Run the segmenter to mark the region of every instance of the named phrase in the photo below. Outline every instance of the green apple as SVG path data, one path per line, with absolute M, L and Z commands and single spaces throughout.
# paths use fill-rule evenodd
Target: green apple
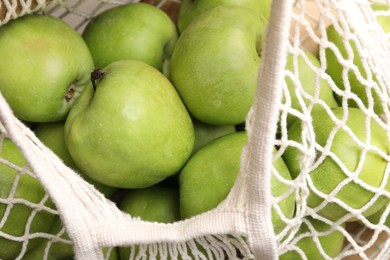
M 117 188 L 111 187 L 100 183 L 95 181 L 90 178 L 80 170 L 73 160 L 69 152 L 65 143 L 65 121 L 57 121 L 59 122 L 42 123 L 37 126 L 35 130 L 36 136 L 62 160 L 64 164 L 71 168 L 82 176 L 85 180 L 93 185 L 101 192 L 107 197 L 111 197 L 117 190 Z
M 226 197 L 233 186 L 239 172 L 241 154 L 248 137 L 245 132 L 237 132 L 231 134 L 225 135 L 214 140 L 209 143 L 192 156 L 187 162 L 180 172 L 179 177 L 180 205 L 180 213 L 182 219 L 189 218 L 212 209 L 219 205 Z
M 32 14 L 15 19 L 0 27 L 0 90 L 18 118 L 22 120 L 34 122 L 49 122 L 62 120 L 66 118 L 70 108 L 88 83 L 94 67 L 93 60 L 87 46 L 77 31 L 60 19 L 47 15 Z
M 211 125 L 200 121 L 192 117 L 192 120 L 194 128 L 194 144 L 191 156 L 194 154 L 207 144 L 213 140 L 224 135 L 236 132 L 236 125 Z M 174 175 L 164 180 L 164 184 L 171 186 L 178 186 L 178 180 L 179 172 Z
M 313 105 L 313 109 L 315 109 L 319 106 L 318 101 L 319 100 L 323 101 L 327 107 L 333 108 L 339 106 L 333 94 L 332 88 L 326 80 L 320 78 L 315 70 L 320 70 L 320 61 L 312 53 L 305 51 L 303 54 L 296 57 L 290 53 L 287 57 L 286 65 L 286 69 L 293 73 L 293 76 L 286 76 L 285 80 L 287 87 L 291 104 L 291 108 L 295 109 L 302 113 L 302 105 L 305 106 Z M 287 127 L 290 127 L 297 117 L 292 114 L 287 114 Z M 300 91 L 300 95 L 305 103 L 301 104 L 297 95 L 297 91 Z M 299 86 L 296 86 L 297 82 L 299 82 Z
M 292 185 L 287 184 L 280 180 L 279 177 L 285 181 L 291 181 L 292 179 L 290 172 L 282 157 L 278 157 L 273 163 L 273 172 L 271 176 L 271 193 L 273 197 L 280 201 L 275 203 L 272 206 L 271 215 L 272 213 L 272 221 L 273 227 L 275 234 L 279 234 L 286 226 L 287 224 L 282 218 L 292 219 L 295 213 L 296 203 L 295 190 Z M 277 207 L 281 210 L 280 214 L 276 208 Z M 274 149 L 274 156 L 277 151 L 278 150 Z
M 147 188 L 130 190 L 128 192 L 120 203 L 120 209 L 134 217 L 138 217 L 146 221 L 164 223 L 171 223 L 180 220 L 179 203 L 179 191 L 175 188 L 164 186 L 158 184 Z M 128 247 L 120 247 L 119 252 L 121 259 L 129 259 L 131 249 Z M 139 250 L 139 248 L 135 246 L 135 250 Z
M 119 253 L 119 249 L 116 247 L 111 248 L 105 247 L 101 250 L 103 250 L 103 253 L 105 257 L 105 259 L 110 260 L 119 260 L 121 259 Z M 108 254 L 110 255 L 107 255 Z
M 247 136 L 246 132 L 237 132 L 222 136 L 210 142 L 191 157 L 181 171 L 179 177 L 180 205 L 181 218 L 186 219 L 212 209 L 221 203 L 226 197 L 233 186 L 239 172 L 242 151 L 247 140 Z M 295 196 L 293 191 L 287 198 L 281 200 L 278 204 L 283 214 L 288 218 L 292 218 L 295 210 Z M 290 186 L 282 182 L 273 175 L 271 182 L 272 195 L 276 197 L 281 196 L 289 190 Z M 286 180 L 291 180 L 290 174 L 281 157 L 274 163 L 274 169 L 279 173 L 280 177 Z M 284 228 L 285 224 L 281 219 L 276 210 L 273 209 L 272 215 L 275 232 L 278 233 Z
M 107 10 L 94 17 L 88 24 L 82 34 L 82 36 L 90 49 L 96 68 L 103 68 L 115 61 L 127 59 L 134 59 L 142 61 L 160 70 L 163 70 L 163 65 L 170 57 L 177 39 L 177 32 L 175 24 L 167 14 L 157 7 L 150 4 L 142 3 L 128 3 L 130 4 L 120 5 Z
M 143 220 L 147 221 L 165 223 L 171 223 L 180 220 L 179 203 L 179 193 L 177 189 L 172 187 L 157 184 L 146 188 L 136 189 L 129 189 L 120 203 L 120 209 L 134 217 L 139 217 Z
M 14 259 L 21 253 L 24 241 L 26 242 L 28 250 L 33 248 L 39 244 L 40 238 L 33 239 L 23 238 L 26 234 L 30 235 L 48 232 L 54 219 L 54 215 L 44 210 L 39 208 L 38 204 L 43 200 L 46 195 L 45 189 L 38 180 L 25 172 L 27 164 L 23 156 L 16 145 L 9 139 L 3 139 L 0 154 L 0 158 L 11 163 L 13 166 L 0 163 L 0 198 L 2 201 L 0 204 L 0 215 L 1 223 L 0 231 L 6 235 L 14 237 L 15 238 L 7 238 L 2 235 L 0 237 L 0 259 Z M 54 204 L 49 200 L 43 204 L 48 207 L 53 208 Z M 38 210 L 36 210 L 22 201 L 37 205 Z M 27 231 L 27 224 L 29 226 Z
M 378 225 L 381 221 L 382 216 L 384 219 L 384 225 L 390 228 L 390 216 L 388 212 L 386 212 L 387 208 L 389 207 L 389 203 L 388 203 L 382 207 L 379 211 L 372 215 L 368 217 L 367 216 L 367 220 L 373 224 Z M 385 217 L 384 214 L 387 214 Z
M 239 6 L 222 5 L 206 11 L 190 24 L 180 36 L 174 49 L 170 63 L 170 79 L 186 105 L 192 116 L 203 122 L 214 125 L 240 124 L 244 121 L 254 100 L 257 83 L 263 32 L 266 22 L 257 13 L 247 8 Z
M 325 204 L 324 208 L 318 208 L 318 214 L 335 221 L 349 213 L 348 209 L 339 205 L 335 200 L 336 199 L 353 209 L 360 209 L 370 202 L 375 194 L 364 186 L 377 188 L 385 182 L 385 189 L 390 192 L 390 181 L 384 179 L 387 165 L 387 160 L 376 151 L 389 155 L 390 145 L 386 131 L 376 121 L 367 118 L 361 110 L 351 107 L 345 110 L 341 107 L 331 109 L 332 116 L 340 120 L 347 115 L 346 121 L 335 123 L 325 109 L 312 111 L 312 128 L 314 132 L 316 145 L 323 147 L 328 146 L 329 152 L 323 152 L 317 148 L 315 157 L 310 168 L 309 176 L 312 183 L 307 201 L 308 206 L 312 208 L 320 207 Z M 283 158 L 294 179 L 305 169 L 301 169 L 302 159 L 308 158 L 302 151 L 294 146 L 288 146 L 283 154 Z M 297 120 L 288 130 L 288 140 L 302 143 L 302 122 Z M 363 211 L 362 215 L 366 217 L 375 213 L 389 201 L 385 196 L 380 196 L 372 205 Z M 330 195 L 336 187 L 344 183 L 336 194 Z M 346 174 L 343 169 L 349 170 L 356 180 Z M 370 144 L 373 148 L 364 149 L 363 144 Z M 357 216 L 351 216 L 347 221 L 354 221 Z M 327 196 L 327 204 L 322 197 Z M 326 194 L 321 197 L 319 192 Z M 334 136 L 330 137 L 333 132 Z M 349 133 L 353 134 L 353 138 Z M 355 140 L 359 140 L 360 144 Z
M 177 20 L 177 24 L 179 32 L 182 33 L 187 26 L 196 18 L 205 11 L 217 6 L 224 5 L 237 5 L 249 8 L 257 12 L 268 20 L 270 11 L 271 4 L 271 0 L 217 0 L 182 0 L 179 9 Z
M 385 33 L 389 33 L 390 31 L 390 17 L 387 15 L 377 15 L 376 18 Z M 374 12 L 385 11 L 389 11 L 389 6 L 388 4 L 376 2 L 371 4 L 371 7 Z
M 319 220 L 310 217 L 306 217 L 301 225 L 296 237 L 301 237 L 295 245 L 303 252 L 307 259 L 314 259 L 316 260 L 333 258 L 337 257 L 341 251 L 343 247 L 344 240 L 344 236 L 342 232 L 338 230 L 334 229 L 329 225 Z M 294 249 L 283 254 L 278 258 L 281 260 L 290 260 L 303 259 L 298 250 Z M 320 246 L 326 255 L 324 256 L 320 250 Z M 340 225 L 344 228 L 345 224 Z
M 232 133 L 236 132 L 236 129 L 235 125 L 211 125 L 200 121 L 194 118 L 192 118 L 192 120 L 194 128 L 195 139 L 194 140 L 194 145 L 192 153 L 193 154 L 195 153 L 211 141 L 221 136 Z
M 193 149 L 194 137 L 194 131 L 190 115 L 172 84 L 162 73 L 153 67 L 143 62 L 134 60 L 115 61 L 101 71 L 101 78 L 95 81 L 94 85 L 96 89 L 91 85 L 86 89 L 71 110 L 65 124 L 65 142 L 74 161 L 83 172 L 96 181 L 109 186 L 121 188 L 144 188 L 155 184 L 176 173 L 188 159 Z
M 337 86 L 342 90 L 346 90 L 345 84 L 348 83 L 351 92 L 357 96 L 367 108 L 369 104 L 369 97 L 372 96 L 373 102 L 373 108 L 376 113 L 380 115 L 384 111 L 381 97 L 384 95 L 379 91 L 372 88 L 369 89 L 359 78 L 360 76 L 365 80 L 372 80 L 377 83 L 379 83 L 374 73 L 369 79 L 369 74 L 363 65 L 361 58 L 355 43 L 351 40 L 349 40 L 347 45 L 342 35 L 336 29 L 334 25 L 332 25 L 327 28 L 327 35 L 328 41 L 335 45 L 345 61 L 351 58 L 354 65 L 359 71 L 355 72 L 350 69 L 347 72 L 333 50 L 329 48 L 325 49 L 327 65 L 326 71 L 332 78 Z M 390 32 L 390 16 L 377 16 L 377 20 L 386 34 Z M 377 4 L 373 4 L 371 8 L 375 11 L 384 10 L 388 10 L 388 5 Z M 348 98 L 348 105 L 356 107 L 357 103 L 355 99 Z M 338 95 L 336 97 L 339 103 L 342 102 L 343 97 Z M 343 75 L 346 74 L 347 78 Z

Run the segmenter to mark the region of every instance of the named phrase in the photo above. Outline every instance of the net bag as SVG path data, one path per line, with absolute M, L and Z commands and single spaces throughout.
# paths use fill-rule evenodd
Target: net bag
M 199 215 L 169 223 L 147 221 L 120 210 L 116 198 L 108 198 L 94 185 L 69 166 L 41 141 L 34 130 L 16 117 L 6 99 L 0 94 L 0 184 L 4 186 L 0 195 L 0 253 L 4 259 L 58 259 L 62 256 L 79 259 L 124 259 L 118 252 L 120 248 L 128 248 L 126 259 L 386 259 L 390 258 L 389 156 L 390 150 L 388 73 L 390 52 L 387 34 L 390 30 L 389 2 L 319 0 L 285 1 L 273 0 L 263 38 L 255 99 L 246 117 L 245 128 L 248 138 L 241 154 L 239 174 L 227 197 L 216 207 Z M 45 13 L 63 19 L 81 33 L 92 18 L 110 7 L 138 1 L 55 1 L 32 1 L 2 0 L 0 4 L 0 26 L 5 26 L 14 19 L 35 12 Z M 181 3 L 177 1 L 146 1 L 167 12 L 175 22 Z M 286 201 L 293 202 L 293 210 L 286 211 Z

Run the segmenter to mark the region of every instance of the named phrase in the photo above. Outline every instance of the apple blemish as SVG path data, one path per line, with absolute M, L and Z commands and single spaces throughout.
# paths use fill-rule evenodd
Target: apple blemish
M 91 73 L 91 81 L 93 86 L 93 90 L 96 91 L 96 81 L 97 81 L 104 77 L 106 73 L 106 71 L 98 68 L 97 68 Z
M 73 85 L 69 87 L 65 95 L 65 98 L 66 102 L 70 102 L 72 99 L 76 90 L 75 89 Z

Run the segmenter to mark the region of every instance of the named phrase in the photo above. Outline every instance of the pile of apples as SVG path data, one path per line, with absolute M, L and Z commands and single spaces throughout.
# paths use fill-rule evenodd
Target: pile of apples
M 70 167 L 108 197 L 115 201 L 123 211 L 146 220 L 169 223 L 192 217 L 214 208 L 227 196 L 239 172 L 241 152 L 246 142 L 245 119 L 254 100 L 260 63 L 264 31 L 268 21 L 270 1 L 227 1 L 223 3 L 199 0 L 181 2 L 177 24 L 160 8 L 146 3 L 132 3 L 111 8 L 92 18 L 81 34 L 60 19 L 49 15 L 33 14 L 20 17 L 0 27 L 0 89 L 16 116 L 33 130 L 39 139 Z M 273 207 L 272 218 L 275 233 L 279 233 L 287 226 L 283 218 L 292 219 L 295 212 L 295 194 L 287 183 L 299 175 L 301 151 L 289 147 L 280 158 L 274 162 L 274 170 L 281 178 L 271 177 L 272 196 L 285 196 Z M 39 204 L 46 192 L 36 179 L 0 163 L 0 194 L 11 194 L 15 178 L 19 178 L 15 196 Z M 329 158 L 312 175 L 314 185 L 324 192 L 329 192 L 346 177 Z M 23 235 L 32 209 L 16 203 L 7 218 L 6 223 L 0 230 L 16 237 Z M 28 232 L 58 233 L 61 226 L 58 216 L 38 211 Z M 313 96 L 317 94 L 316 75 L 305 59 L 298 59 L 299 78 L 305 91 Z M 321 80 L 318 98 L 340 118 L 343 114 L 339 103 L 328 83 Z M 323 138 L 327 138 L 335 123 L 321 105 L 313 107 L 314 124 L 318 124 Z M 19 241 L 0 237 L 0 259 L 12 259 L 23 253 L 23 245 Z M 22 167 L 27 163 L 11 140 L 4 138 L 0 157 Z M 362 207 L 374 195 L 368 191 L 362 192 L 361 201 L 350 200 L 349 194 L 359 189 L 357 184 L 349 183 L 340 199 L 352 207 Z M 360 110 L 351 108 L 349 125 L 363 140 L 365 136 L 364 116 Z M 341 249 L 345 237 L 338 231 L 322 237 L 321 243 L 332 241 L 333 247 L 323 249 L 331 256 L 336 256 Z M 37 259 L 45 253 L 46 239 L 35 239 L 28 243 L 25 259 Z M 344 144 L 350 139 L 342 132 L 336 135 L 340 145 L 332 148 L 341 160 L 345 156 L 347 167 L 355 167 L 358 161 L 350 161 L 351 154 L 345 155 Z M 286 119 L 290 139 L 300 142 L 301 123 L 290 113 Z M 383 129 L 374 122 L 371 131 L 376 134 L 373 138 L 386 154 L 390 151 L 388 140 Z M 372 185 L 379 186 L 387 165 L 374 155 L 366 158 L 367 167 L 381 166 Z M 349 212 L 331 203 L 318 214 L 336 221 Z M 52 257 L 72 257 L 72 248 L 52 243 L 49 253 Z M 322 255 L 311 240 L 303 240 L 299 247 L 314 259 Z M 294 90 L 294 82 L 286 78 L 292 108 L 302 112 L 300 101 Z M 129 247 L 110 250 L 110 259 L 129 259 Z M 384 197 L 366 211 L 366 217 L 379 211 L 389 201 Z M 320 221 L 307 217 L 308 221 L 320 231 L 325 231 L 331 227 Z M 305 52 L 305 56 L 315 66 L 320 66 L 319 60 L 311 52 Z M 309 198 L 312 208 L 324 201 L 313 193 Z M 293 57 L 289 56 L 285 67 L 292 71 L 294 67 Z M 332 177 L 326 184 L 321 180 L 327 170 Z M 356 145 L 351 148 L 356 155 L 362 150 Z M 296 255 L 285 253 L 285 260 Z M 303 225 L 301 232 L 307 232 L 307 226 Z M 55 207 L 49 200 L 44 205 Z M 5 208 L 0 208 L 0 215 L 4 214 Z

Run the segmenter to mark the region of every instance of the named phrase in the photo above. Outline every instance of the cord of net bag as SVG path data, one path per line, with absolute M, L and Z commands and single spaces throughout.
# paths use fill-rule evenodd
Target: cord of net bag
M 332 259 L 389 259 L 389 227 L 387 218 L 389 209 L 389 164 L 388 147 L 389 131 L 388 118 L 389 46 L 386 34 L 388 29 L 383 23 L 378 23 L 377 16 L 388 17 L 388 2 L 382 2 L 382 13 L 378 13 L 376 3 L 365 1 L 296 1 L 295 10 L 292 17 L 291 38 L 289 45 L 282 105 L 280 127 L 276 142 L 280 146 L 279 150 L 288 165 L 295 182 L 300 202 L 297 203 L 296 214 L 287 233 L 278 235 L 278 252 L 282 259 L 298 258 L 311 259 L 327 258 Z M 379 160 L 380 164 L 374 164 L 373 160 Z M 309 252 L 308 248 L 315 249 Z
M 41 211 L 60 215 L 73 244 L 76 257 L 80 259 L 103 259 L 102 248 L 129 245 L 133 248 L 131 258 L 151 259 L 155 258 L 244 259 L 299 258 L 308 259 L 331 258 L 386 259 L 389 255 L 389 228 L 386 223 L 389 212 L 387 182 L 389 173 L 388 152 L 381 149 L 379 143 L 386 143 L 388 139 L 388 80 L 389 56 L 388 42 L 367 1 L 317 1 L 274 1 L 262 55 L 262 63 L 256 100 L 248 116 L 247 125 L 249 139 L 243 154 L 240 175 L 228 198 L 216 209 L 191 219 L 171 224 L 161 224 L 145 222 L 124 213 L 67 167 L 35 137 L 33 133 L 15 118 L 3 99 L 0 111 L 3 137 L 9 137 L 17 144 L 32 168 L 32 173 L 24 167 L 15 167 L 17 172 L 34 175 L 42 183 L 59 211 L 45 205 L 49 197 L 45 196 L 35 203 L 13 198 L 12 191 L 5 204 L 20 203 L 33 209 L 32 217 Z M 287 158 L 289 153 L 299 155 L 298 165 L 289 166 L 296 170 L 293 181 L 285 181 L 270 164 L 280 157 Z M 373 153 L 384 162 L 382 178 L 374 184 L 357 176 L 368 168 L 379 168 L 365 165 Z M 94 15 L 84 13 L 78 9 L 83 0 L 71 7 L 61 0 L 52 10 L 57 16 L 66 18 L 78 13 L 83 20 L 74 27 L 80 28 L 85 21 Z M 348 152 L 358 150 L 356 166 L 342 160 L 342 154 L 332 147 L 342 138 L 357 146 Z M 45 238 L 55 241 L 61 238 L 47 233 L 29 233 L 28 227 L 22 236 L 11 236 L 1 232 L 0 236 L 13 240 L 23 241 L 24 251 L 33 238 Z M 296 210 L 293 219 L 286 218 L 277 203 L 290 194 L 296 195 Z M 269 180 L 274 176 L 292 187 L 290 191 L 277 197 L 272 196 Z M 270 208 L 275 209 L 280 218 L 288 225 L 278 234 L 273 234 Z M 336 27 L 336 35 L 340 35 L 347 54 L 342 53 L 342 47 L 331 41 L 327 30 L 330 24 Z M 367 95 L 362 97 L 353 88 L 354 83 L 348 73 L 353 73 Z M 338 174 L 316 175 L 324 165 L 330 169 L 337 164 Z M 315 47 L 310 50 L 320 58 L 318 63 L 305 50 L 305 41 L 313 41 Z M 330 180 L 336 176 L 340 182 L 325 189 L 318 180 Z M 372 124 L 377 124 L 381 132 L 379 142 L 370 134 Z M 337 101 L 328 101 L 322 81 L 326 82 Z M 331 77 L 330 66 L 342 73 L 341 82 Z M 353 197 L 362 197 L 366 200 L 354 205 L 347 200 Z M 312 83 L 306 83 L 303 77 L 311 73 L 315 75 Z M 338 196 L 350 184 L 357 184 L 348 190 L 349 194 Z M 382 104 L 383 110 L 379 113 L 375 111 L 374 104 Z M 361 58 L 363 68 L 359 68 L 355 60 L 356 56 Z M 372 218 L 374 209 L 381 208 L 376 219 Z M 363 135 L 358 133 L 357 125 L 364 125 Z M 66 11 L 56 14 L 57 8 L 66 6 Z M 291 129 L 294 119 L 301 122 L 295 124 L 295 134 Z M 337 60 L 340 65 L 328 64 L 328 60 Z M 316 129 L 331 126 L 322 134 Z M 271 156 L 275 144 L 278 149 L 276 156 Z M 317 10 L 318 16 L 314 17 L 310 6 Z M 314 90 L 306 90 L 306 84 L 315 86 Z M 305 71 L 301 69 L 303 62 L 309 69 Z M 291 26 L 290 42 L 287 34 Z M 333 244 L 337 244 L 336 248 L 328 248 Z M 23 250 L 17 258 L 23 258 Z M 322 135 L 325 140 L 316 139 Z M 334 208 L 330 215 L 328 208 Z
M 10 20 L 27 14 L 41 10 L 47 6 L 53 1 L 50 0 L 4 0 L 0 1 L 0 26 L 6 23 Z
M 58 211 L 74 246 L 76 259 L 103 259 L 102 247 L 133 245 L 143 245 L 139 251 L 139 257 L 168 256 L 173 259 L 196 256 L 202 259 L 212 258 L 223 259 L 246 258 L 271 259 L 276 257 L 276 248 L 270 216 L 270 191 L 268 181 L 272 159 L 273 135 L 272 129 L 276 127 L 276 120 L 278 92 L 260 88 L 258 92 L 259 99 L 254 106 L 247 125 L 249 136 L 248 144 L 243 156 L 240 176 L 226 201 L 214 210 L 190 219 L 171 224 L 151 223 L 135 218 L 123 213 L 111 202 L 67 167 L 48 149 L 39 141 L 33 133 L 13 116 L 4 99 L 1 100 L 1 119 L 5 136 L 11 139 L 19 148 L 38 180 L 42 183 Z M 269 42 L 280 42 L 280 44 L 271 44 L 269 50 L 264 53 L 263 60 L 273 64 L 262 73 L 270 75 L 279 74 L 283 67 L 283 58 L 274 58 L 279 55 L 283 56 L 286 50 L 283 41 L 287 40 L 288 30 L 287 23 L 292 2 L 286 1 L 276 1 L 270 31 Z M 283 77 L 270 77 L 265 85 L 278 85 Z M 255 110 L 268 110 L 259 117 Z M 34 235 L 45 238 L 46 234 Z M 22 244 L 27 246 L 28 242 Z

